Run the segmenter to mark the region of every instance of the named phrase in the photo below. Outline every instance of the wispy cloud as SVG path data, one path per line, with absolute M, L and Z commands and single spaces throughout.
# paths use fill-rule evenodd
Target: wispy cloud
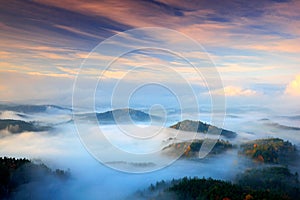
M 16 71 L 21 70 L 19 71 L 24 71 L 26 72 L 31 70 L 33 68 L 31 68 L 27 66 L 21 65 L 14 65 L 10 63 L 4 62 L 0 62 L 0 70 L 4 71 L 7 70 L 14 71 L 12 70 Z
M 246 89 L 238 86 L 227 86 L 223 89 L 215 90 L 210 92 L 210 93 L 218 95 L 222 95 L 225 94 L 225 96 L 230 97 L 236 96 L 238 97 L 249 96 L 253 96 L 259 94 L 255 91 L 250 89 Z
M 0 59 L 4 59 L 9 58 L 13 55 L 9 52 L 3 51 L 2 51 L 0 51 Z
M 57 25 L 59 24 L 53 26 L 70 32 L 81 35 L 90 37 L 99 39 L 103 40 L 104 38 L 99 35 L 93 34 L 77 29 L 73 27 L 62 25 Z

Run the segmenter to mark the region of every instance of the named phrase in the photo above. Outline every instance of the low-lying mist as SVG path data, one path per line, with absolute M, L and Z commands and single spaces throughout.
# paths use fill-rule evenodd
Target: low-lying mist
M 76 199 L 97 199 L 100 197 L 105 197 L 105 199 L 123 199 L 130 195 L 136 191 L 146 188 L 151 184 L 162 179 L 169 180 L 186 176 L 196 176 L 214 177 L 224 179 L 231 178 L 239 168 L 238 161 L 233 152 L 228 152 L 215 158 L 206 160 L 202 162 L 196 161 L 178 160 L 170 166 L 154 172 L 138 174 L 127 173 L 114 170 L 102 164 L 90 155 L 81 143 L 72 124 L 69 124 L 58 127 L 54 130 L 49 132 L 26 132 L 19 134 L 15 134 L 7 135 L 0 140 L 1 156 L 13 157 L 20 158 L 24 157 L 35 160 L 40 160 L 48 166 L 53 169 L 59 168 L 65 170 L 70 169 L 71 173 L 71 179 L 63 184 L 55 183 L 60 185 L 60 187 L 49 188 L 37 185 L 34 186 L 36 192 L 45 194 L 45 189 L 53 199 L 67 198 Z M 114 130 L 110 127 L 110 131 L 112 135 Z M 56 188 L 57 192 L 52 190 Z M 115 131 L 117 132 L 116 126 Z
M 152 183 L 162 180 L 170 180 L 186 176 L 211 177 L 216 179 L 233 180 L 237 174 L 254 164 L 249 159 L 239 156 L 236 149 L 229 150 L 221 154 L 207 157 L 203 159 L 179 159 L 162 169 L 152 172 L 135 174 L 123 172 L 112 169 L 94 158 L 87 150 L 81 142 L 74 125 L 73 122 L 66 122 L 66 114 L 57 119 L 63 119 L 64 123 L 56 125 L 50 131 L 40 132 L 25 132 L 18 134 L 11 134 L 3 129 L 0 134 L 4 136 L 0 138 L 0 156 L 22 158 L 24 157 L 33 160 L 40 160 L 52 169 L 61 169 L 66 170 L 70 169 L 71 175 L 70 179 L 62 183 L 58 181 L 49 180 L 48 184 L 38 185 L 25 185 L 19 189 L 15 195 L 22 196 L 22 192 L 26 193 L 29 187 L 33 197 L 43 199 L 74 199 L 125 199 L 129 197 L 138 190 L 142 190 L 146 188 Z M 233 117 L 226 118 L 224 128 L 238 132 L 238 136 L 229 142 L 236 144 L 257 138 L 274 137 L 278 137 L 289 140 L 293 143 L 299 146 L 300 142 L 300 135 L 299 131 L 288 129 L 284 130 L 277 126 L 270 126 L 269 121 L 278 123 L 284 125 L 288 118 L 279 118 L 261 115 L 261 113 L 251 117 L 235 113 Z M 115 145 L 128 151 L 139 151 L 143 154 L 164 147 L 163 138 L 172 137 L 172 133 L 167 131 L 163 137 L 158 135 L 152 142 L 134 143 L 129 140 L 120 140 L 120 131 L 116 125 L 103 125 L 102 128 L 115 143 Z M 85 123 L 88 132 L 98 127 Z M 11 117 L 21 117 L 12 113 L 5 113 Z M 189 135 L 187 133 L 186 140 L 193 139 L 193 134 Z M 110 155 L 109 149 L 106 149 L 107 156 L 113 158 L 114 155 Z M 115 160 L 117 164 L 125 164 L 119 160 Z M 263 119 L 268 118 L 268 123 Z M 163 156 L 156 159 L 164 159 Z

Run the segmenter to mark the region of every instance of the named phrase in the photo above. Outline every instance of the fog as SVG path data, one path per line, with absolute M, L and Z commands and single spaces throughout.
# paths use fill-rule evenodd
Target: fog
M 106 155 L 107 160 L 101 162 L 95 158 L 96 156 L 89 153 L 90 149 L 85 146 L 79 136 L 73 121 L 69 121 L 72 117 L 69 112 L 48 112 L 23 116 L 10 111 L 2 111 L 0 117 L 4 118 L 40 121 L 51 124 L 54 128 L 46 132 L 24 132 L 20 134 L 11 134 L 3 129 L 0 134 L 0 156 L 23 158 L 23 157 L 34 160 L 40 160 L 52 169 L 61 169 L 66 170 L 70 169 L 71 175 L 70 179 L 63 183 L 49 179 L 52 184 L 45 185 L 23 186 L 16 195 L 21 195 L 30 188 L 31 192 L 36 199 L 44 199 L 49 196 L 53 199 L 124 199 L 129 198 L 138 190 L 146 189 L 152 183 L 162 180 L 170 180 L 187 176 L 210 177 L 218 179 L 233 180 L 236 174 L 243 171 L 253 164 L 247 159 L 238 156 L 236 149 L 214 156 L 210 156 L 203 159 L 181 159 L 171 158 L 159 153 L 155 154 L 155 159 L 150 156 L 148 161 L 161 168 L 152 172 L 140 173 L 133 173 L 121 172 L 131 168 L 144 172 L 142 168 L 147 166 L 132 165 L 139 161 L 127 162 L 127 158 L 116 155 L 108 148 L 101 149 L 101 153 Z M 280 115 L 264 114 L 260 112 L 232 112 L 227 114 L 224 124 L 224 128 L 238 132 L 238 136 L 229 142 L 236 144 L 257 138 L 278 137 L 290 141 L 299 147 L 300 141 L 300 132 L 295 129 L 285 127 L 297 127 L 300 123 L 299 118 L 287 115 Z M 128 136 L 124 139 L 119 127 L 115 125 L 103 125 L 99 127 L 88 122 L 82 122 L 81 127 L 85 128 L 87 133 L 94 133 L 96 129 L 102 131 L 107 139 L 113 144 L 113 148 L 118 148 L 133 154 L 138 152 L 141 156 L 157 152 L 168 144 L 163 141 L 170 137 L 176 137 L 180 140 L 203 139 L 202 134 L 187 133 L 181 133 L 165 128 L 157 135 L 148 140 L 133 140 Z M 148 127 L 148 131 L 141 133 L 147 135 L 158 127 Z M 204 121 L 209 121 L 209 114 L 202 114 Z M 171 119 L 167 124 L 175 123 L 176 114 Z M 135 128 L 125 126 L 126 129 L 132 130 Z M 100 141 L 95 141 L 91 138 L 95 144 Z M 297 170 L 297 164 L 293 168 Z M 111 169 L 115 168 L 120 170 Z

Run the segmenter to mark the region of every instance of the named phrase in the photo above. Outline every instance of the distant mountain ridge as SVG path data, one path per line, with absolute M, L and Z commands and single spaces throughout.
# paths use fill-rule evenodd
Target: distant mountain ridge
M 140 110 L 129 108 L 122 108 L 120 109 L 116 109 L 103 112 L 89 113 L 81 114 L 77 114 L 77 116 L 81 117 L 84 119 L 94 118 L 96 114 L 96 116 L 100 124 L 107 124 L 120 123 L 124 123 L 128 122 L 132 120 L 138 122 L 149 122 L 152 120 L 158 120 L 161 118 L 160 117 L 152 115 Z
M 47 109 L 51 109 L 66 110 L 71 111 L 71 109 L 62 107 L 61 106 L 53 105 L 8 105 L 0 104 L 0 111 L 12 111 L 24 113 L 39 113 L 47 111 Z
M 169 127 L 172 128 L 184 131 L 190 131 L 202 133 L 207 133 L 208 131 L 217 132 L 217 133 L 220 132 L 222 136 L 229 138 L 233 138 L 236 137 L 237 134 L 235 132 L 219 128 L 215 126 L 208 124 L 204 123 L 200 121 L 185 120 L 180 122 L 179 122 Z
M 142 111 L 129 108 L 125 108 L 123 109 L 117 109 L 96 114 L 97 118 L 101 124 L 101 122 L 108 122 L 112 121 L 119 122 L 126 122 L 131 120 L 135 121 L 139 121 L 144 122 L 151 121 L 151 119 L 159 119 L 159 117 L 149 115 L 149 114 Z

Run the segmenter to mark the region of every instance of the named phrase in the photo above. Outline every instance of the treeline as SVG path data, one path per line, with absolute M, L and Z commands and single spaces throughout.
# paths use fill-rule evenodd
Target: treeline
M 56 178 L 60 180 L 66 180 L 70 176 L 70 172 L 58 169 L 54 170 L 54 171 L 49 168 L 45 165 L 41 163 L 42 164 L 36 164 L 25 158 L 20 159 L 4 157 L 0 157 L 0 199 L 9 199 L 13 192 L 17 190 L 17 188 L 21 186 L 35 181 L 36 182 L 42 181 L 50 177 Z
M 202 200 L 210 199 L 219 200 L 248 200 L 261 199 L 276 200 L 280 199 L 287 200 L 297 200 L 300 194 L 300 189 L 298 177 L 298 174 L 292 174 L 287 167 L 267 167 L 269 168 L 254 169 L 248 170 L 244 173 L 238 175 L 234 183 L 229 181 L 218 180 L 210 178 L 186 177 L 168 182 L 164 181 L 157 182 L 155 185 L 151 184 L 148 190 L 154 194 L 156 194 L 155 196 L 145 195 L 146 193 L 139 192 L 140 197 L 149 197 L 155 199 L 166 199 L 170 197 L 171 199 Z

